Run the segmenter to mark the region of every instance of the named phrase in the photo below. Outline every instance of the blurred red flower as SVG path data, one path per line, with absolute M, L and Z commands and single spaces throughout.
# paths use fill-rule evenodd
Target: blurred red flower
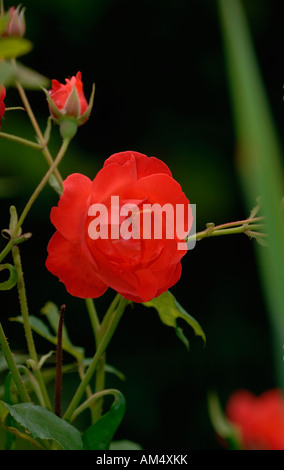
M 257 397 L 250 392 L 245 390 L 241 390 L 234 393 L 230 398 L 227 404 L 226 413 L 227 417 L 239 430 L 242 443 L 242 448 L 246 450 L 284 450 L 284 395 L 279 389 L 273 389 L 265 392 Z
M 1 120 L 4 115 L 5 111 L 5 107 L 4 100 L 6 96 L 6 92 L 5 88 L 3 84 L 1 84 L 0 87 L 0 130 L 1 128 Z
M 187 251 L 186 244 L 182 239 L 182 248 L 178 247 L 179 240 L 176 235 L 171 239 L 167 238 L 163 232 L 162 238 L 134 238 L 126 239 L 121 236 L 95 239 L 91 238 L 88 231 L 92 218 L 88 213 L 90 206 L 97 203 L 104 204 L 108 212 L 106 224 L 111 224 L 110 211 L 112 196 L 119 196 L 119 208 L 127 202 L 135 204 L 140 209 L 143 203 L 157 203 L 161 205 L 168 203 L 183 205 L 185 213 L 185 226 L 191 228 L 192 216 L 189 202 L 178 183 L 174 180 L 168 167 L 160 160 L 154 157 L 150 158 L 137 152 L 126 151 L 114 155 L 106 160 L 104 166 L 93 181 L 81 174 L 72 174 L 64 182 L 64 190 L 57 207 L 51 210 L 51 220 L 57 230 L 50 241 L 48 247 L 49 254 L 46 263 L 47 268 L 62 281 L 70 294 L 78 297 L 89 298 L 99 297 L 110 287 L 128 299 L 137 302 L 146 302 L 166 291 L 179 280 L 181 273 L 181 259 Z M 120 216 L 118 224 L 120 228 L 127 217 Z M 110 232 L 112 225 L 107 225 Z

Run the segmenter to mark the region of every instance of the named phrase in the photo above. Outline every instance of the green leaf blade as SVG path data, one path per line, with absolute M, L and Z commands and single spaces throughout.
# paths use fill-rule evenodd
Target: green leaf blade
M 174 328 L 178 337 L 185 345 L 189 350 L 189 341 L 185 336 L 182 329 L 178 327 L 177 320 L 180 319 L 184 320 L 188 325 L 192 327 L 196 335 L 201 337 L 206 344 L 206 337 L 203 330 L 200 325 L 179 303 L 171 293 L 168 291 L 162 294 L 158 297 L 153 299 L 148 302 L 142 304 L 147 307 L 152 307 L 156 309 L 161 320 L 165 325 L 169 326 Z
M 32 42 L 27 39 L 18 37 L 4 37 L 0 39 L 0 57 L 5 59 L 9 59 L 24 55 L 28 53 L 32 50 L 33 46 Z
M 4 402 L 1 402 L 1 406 L 7 409 L 15 421 L 29 432 L 35 439 L 48 440 L 54 440 L 65 450 L 82 450 L 83 446 L 80 432 L 73 426 L 53 413 L 40 406 L 29 403 L 22 403 L 14 405 L 10 405 Z
M 257 197 L 261 197 L 261 214 L 265 217 L 266 231 L 268 244 L 265 248 L 257 245 L 256 250 L 260 277 L 267 303 L 269 317 L 272 329 L 274 353 L 275 371 L 278 376 L 279 385 L 284 388 L 283 358 L 279 352 L 283 347 L 284 327 L 284 292 L 283 285 L 284 263 L 284 224 L 280 206 L 284 191 L 283 164 L 283 158 L 280 140 L 275 125 L 254 47 L 243 4 L 238 0 L 218 0 L 224 47 L 236 134 L 237 160 L 237 167 L 246 205 L 249 210 L 254 206 Z
M 97 421 L 85 431 L 82 437 L 85 450 L 108 450 L 110 447 L 111 441 L 121 422 L 123 418 L 125 413 L 126 405 L 125 399 L 122 393 L 118 391 L 113 392 L 114 400 L 111 406 L 109 411 L 106 413 Z

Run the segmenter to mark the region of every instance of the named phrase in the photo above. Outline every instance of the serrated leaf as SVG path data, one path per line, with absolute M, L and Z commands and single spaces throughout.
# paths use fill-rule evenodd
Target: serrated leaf
M 180 327 L 178 326 L 177 321 L 179 318 L 184 320 L 189 325 L 192 327 L 196 335 L 202 337 L 205 344 L 206 338 L 204 333 L 199 323 L 189 314 L 186 311 L 169 291 L 162 293 L 159 297 L 153 299 L 148 302 L 142 304 L 147 307 L 152 307 L 156 309 L 162 322 L 166 325 L 174 328 L 180 340 L 186 345 L 187 349 L 189 348 L 189 342 Z
M 119 426 L 120 425 L 125 413 L 126 404 L 125 399 L 122 393 L 116 390 L 114 394 L 115 397 L 109 411 L 106 413 L 97 421 L 85 431 L 82 437 L 85 450 L 108 450 L 112 439 Z
M 1 406 L 7 409 L 16 422 L 28 431 L 35 439 L 54 440 L 65 450 L 82 450 L 83 446 L 80 432 L 73 426 L 53 413 L 40 406 L 29 403 L 19 403 L 21 404 L 10 405 L 2 401 L 0 402 Z
M 0 39 L 0 57 L 5 59 L 9 59 L 24 55 L 31 51 L 33 46 L 32 42 L 25 38 L 15 37 L 4 37 Z

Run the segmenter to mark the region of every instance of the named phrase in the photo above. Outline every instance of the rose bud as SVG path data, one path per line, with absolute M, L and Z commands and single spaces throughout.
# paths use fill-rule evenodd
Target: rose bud
M 69 79 L 65 79 L 66 84 L 62 84 L 58 81 L 54 79 L 52 81 L 52 87 L 50 91 L 44 90 L 46 95 L 51 115 L 56 123 L 59 124 L 63 133 L 69 131 L 72 135 L 72 130 L 76 131 L 78 126 L 80 126 L 88 120 L 92 109 L 94 96 L 94 85 L 90 99 L 88 103 L 85 97 L 83 89 L 83 84 L 81 78 L 81 71 Z
M 1 120 L 4 115 L 5 111 L 5 107 L 4 100 L 6 96 L 6 92 L 5 88 L 3 84 L 1 84 L 0 87 L 0 130 L 1 128 Z
M 18 37 L 23 37 L 25 34 L 26 30 L 25 17 L 24 19 L 25 8 L 21 9 L 21 5 L 19 5 L 15 8 L 16 7 L 11 7 L 8 11 L 7 15 L 7 19 L 8 23 L 3 35 L 5 36 Z

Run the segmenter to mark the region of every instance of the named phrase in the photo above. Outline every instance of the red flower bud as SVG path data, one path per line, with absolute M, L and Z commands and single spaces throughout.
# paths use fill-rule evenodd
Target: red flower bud
M 6 96 L 6 92 L 5 88 L 3 84 L 1 84 L 0 87 L 0 130 L 1 128 L 1 120 L 4 115 L 5 111 L 5 107 L 4 100 Z
M 1 35 L 5 36 L 18 37 L 22 37 L 24 36 L 26 31 L 26 27 L 24 15 L 25 10 L 23 7 L 21 11 L 21 5 L 19 5 L 15 8 L 16 7 L 12 7 L 8 10 L 7 17 L 7 22 L 8 20 L 7 26 L 3 34 Z
M 83 84 L 81 78 L 81 72 L 77 72 L 76 76 L 72 76 L 71 79 L 65 79 L 66 84 L 62 84 L 53 78 L 52 83 L 52 88 L 48 91 L 44 89 L 48 102 L 51 115 L 56 122 L 60 124 L 64 121 L 73 121 L 79 126 L 85 123 L 88 119 L 92 109 L 94 93 L 94 87 L 89 104 L 86 100 L 83 89 Z

